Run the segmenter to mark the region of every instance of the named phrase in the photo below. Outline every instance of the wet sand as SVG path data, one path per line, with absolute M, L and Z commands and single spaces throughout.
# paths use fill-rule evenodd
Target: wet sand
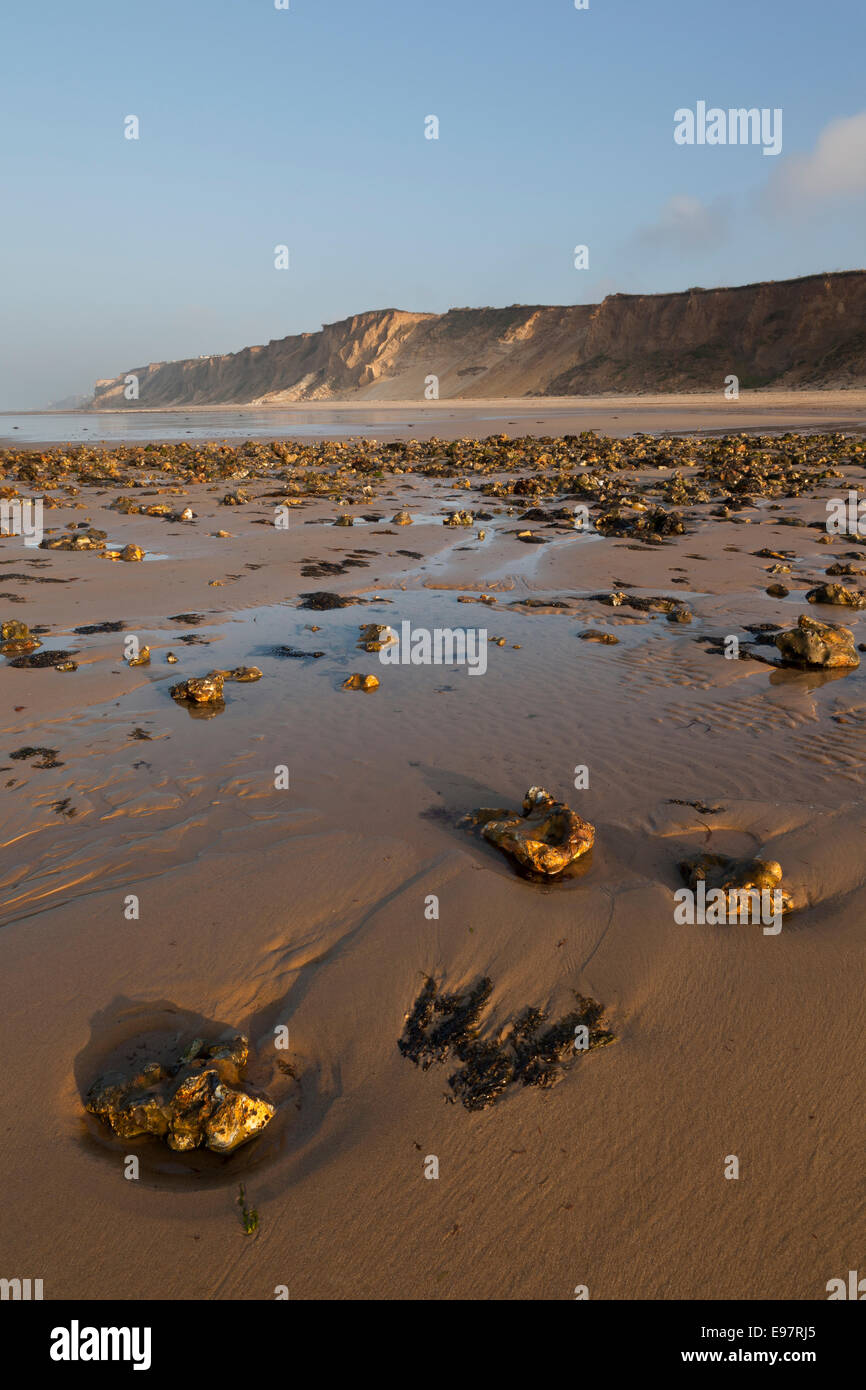
M 778 519 L 824 520 L 826 498 L 865 485 L 864 469 L 849 467 L 798 497 L 756 498 L 721 520 L 707 503 L 681 506 L 688 530 L 655 546 L 520 518 L 526 507 L 561 505 L 555 496 L 493 497 L 456 479 L 390 474 L 347 507 L 304 496 L 284 532 L 272 526 L 275 483 L 251 479 L 245 506 L 219 505 L 230 484 L 188 483 L 181 498 L 143 489 L 198 513 L 192 525 L 108 510 L 118 485 L 90 483 L 46 516 L 46 526 L 87 521 L 159 558 L 136 564 L 0 541 L 2 616 L 49 627 L 43 647 L 75 650 L 78 671 L 5 669 L 0 1006 L 7 1120 L 0 1142 L 3 1266 L 45 1281 L 45 1298 L 265 1299 L 283 1284 L 292 1298 L 569 1299 L 584 1284 L 592 1299 L 817 1298 L 862 1257 L 864 767 L 866 760 L 866 666 L 846 674 L 778 671 L 758 661 L 727 661 L 703 641 L 764 621 L 790 627 L 801 613 L 844 623 L 866 642 L 864 614 L 805 602 L 831 561 L 866 544 Z M 83 1114 L 81 1096 L 103 1064 L 142 1035 L 226 1029 L 244 1030 L 255 1049 L 255 1079 L 279 1100 L 278 1117 L 259 1139 L 218 1164 L 182 1161 L 151 1141 L 118 1141 Z M 573 1063 L 550 1091 L 516 1087 L 480 1114 L 447 1102 L 449 1066 L 416 1069 L 396 1045 L 425 975 L 453 990 L 493 979 L 483 1036 L 495 1037 L 527 1005 L 567 1013 L 575 990 L 603 1002 L 617 1042 Z M 458 817 L 478 806 L 516 806 L 530 784 L 544 784 L 597 827 L 587 872 L 552 886 L 522 881 L 500 854 L 459 829 Z M 672 913 L 679 858 L 702 849 L 778 858 L 798 907 L 776 938 L 751 927 L 677 926 Z M 361 623 L 487 629 L 488 669 L 386 665 L 356 647 Z M 244 663 L 261 667 L 261 682 L 226 685 L 226 708 L 213 719 L 194 718 L 167 693 L 178 679 Z M 589 597 L 609 591 L 677 598 L 694 613 L 689 625 Z M 298 607 L 299 593 L 332 590 L 360 602 L 323 613 Z M 767 596 L 774 561 L 754 552 L 792 550 L 785 598 Z M 121 642 L 131 632 L 152 647 L 150 667 L 126 667 Z M 245 1237 L 235 1204 L 240 1181 L 261 1219 L 257 1236 Z M 7 755 L 23 746 L 51 747 L 62 766 L 42 769 Z M 442 513 L 467 506 L 490 515 L 469 529 L 442 526 Z M 340 689 L 353 670 L 380 677 L 372 695 Z M 77 636 L 75 626 L 123 620 L 125 631 Z M 617 636 L 611 647 L 578 638 L 590 626 Z M 140 1180 L 124 1180 L 125 1154 L 141 1155 Z M 302 569 L 350 561 L 344 573 L 317 577 Z M 289 1053 L 273 1048 L 278 1025 L 289 1026 Z M 524 544 L 515 532 L 530 527 L 550 543 Z M 140 898 L 139 920 L 124 917 L 127 894 Z M 729 1155 L 740 1158 L 740 1180 L 723 1177 Z M 332 525 L 341 509 L 360 518 L 351 529 Z M 588 767 L 589 787 L 574 788 L 576 766 Z M 288 790 L 273 786 L 279 766 L 290 769 Z M 424 1178 L 428 1156 L 438 1157 L 439 1179 Z M 285 645 L 323 657 L 274 656 Z M 389 523 L 406 506 L 416 524 Z
M 497 431 L 515 435 L 562 435 L 590 429 L 620 438 L 637 432 L 664 433 L 843 429 L 861 432 L 866 426 L 866 390 L 742 391 L 735 401 L 720 392 L 667 395 L 419 401 L 307 402 L 292 407 L 190 406 L 158 411 L 141 407 L 126 411 L 0 415 L 0 446 L 45 448 L 70 440 L 121 446 L 131 440 L 286 438 L 309 440 L 331 437 L 370 436 L 378 439 L 483 438 Z

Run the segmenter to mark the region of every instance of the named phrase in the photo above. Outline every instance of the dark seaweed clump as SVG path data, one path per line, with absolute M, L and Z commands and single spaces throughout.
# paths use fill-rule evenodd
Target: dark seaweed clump
M 126 626 L 125 621 L 105 621 L 97 623 L 80 626 L 73 629 L 73 632 L 77 635 L 91 635 L 105 633 L 115 632 L 124 630 Z
M 9 666 L 21 669 L 44 668 L 54 667 L 65 663 L 78 653 L 73 650 L 39 651 L 31 655 L 23 655 L 7 661 Z
M 32 768 L 49 769 L 64 766 L 62 762 L 57 759 L 58 750 L 46 747 L 25 746 L 10 753 L 10 757 L 15 760 L 27 760 L 38 757 L 38 761 L 31 763 Z
M 434 980 L 428 976 L 409 1015 L 398 1046 L 401 1053 L 425 1070 L 435 1062 L 444 1062 L 452 1055 L 463 1063 L 447 1080 L 456 1100 L 460 1100 L 468 1110 L 481 1110 L 496 1102 L 510 1084 L 532 1085 L 547 1089 L 559 1081 L 564 1063 L 575 1056 L 575 1029 L 585 1025 L 588 1035 L 586 1051 L 611 1043 L 615 1036 L 606 1028 L 602 1005 L 575 992 L 576 1008 L 552 1026 L 544 1027 L 549 1017 L 544 1011 L 528 1007 L 513 1023 L 501 1041 L 485 1040 L 479 1036 L 479 1019 L 492 994 L 492 982 L 486 976 L 467 992 L 440 992 Z

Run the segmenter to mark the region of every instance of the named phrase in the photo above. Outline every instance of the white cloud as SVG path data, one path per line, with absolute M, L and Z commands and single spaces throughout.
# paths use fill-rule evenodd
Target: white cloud
M 834 120 L 823 129 L 813 152 L 809 155 L 787 158 L 770 179 L 767 190 L 770 201 L 778 207 L 791 208 L 838 198 L 857 196 L 866 193 L 866 111 L 853 116 Z
M 709 206 L 691 195 L 679 194 L 671 197 L 664 205 L 656 222 L 638 230 L 635 237 L 642 245 L 684 253 L 704 250 L 717 245 L 727 237 L 727 214 L 719 202 Z

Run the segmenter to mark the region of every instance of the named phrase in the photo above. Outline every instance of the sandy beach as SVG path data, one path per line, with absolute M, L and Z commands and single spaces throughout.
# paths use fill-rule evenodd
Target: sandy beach
M 106 533 L 105 547 L 77 552 L 0 540 L 2 619 L 22 621 L 76 670 L 4 666 L 0 1033 L 8 1067 L 0 1163 L 5 1199 L 3 1267 L 43 1279 L 46 1299 L 268 1299 L 282 1286 L 292 1299 L 571 1299 L 582 1285 L 593 1299 L 826 1299 L 826 1282 L 862 1261 L 863 862 L 866 670 L 787 670 L 760 659 L 726 660 L 718 644 L 796 625 L 801 614 L 843 624 L 866 643 L 863 612 L 805 600 L 833 563 L 852 567 L 843 585 L 864 589 L 866 538 L 826 532 L 827 499 L 864 491 L 866 391 L 740 400 L 497 402 L 494 425 L 477 403 L 402 408 L 373 444 L 214 446 L 6 449 L 2 470 L 11 494 L 46 497 L 45 540 L 91 527 Z M 121 1140 L 83 1108 L 94 1078 L 147 1049 L 230 1031 L 250 1038 L 250 1078 L 277 1106 L 265 1132 L 230 1156 L 173 1153 L 153 1137 Z M 578 993 L 602 1004 L 614 1044 L 566 1061 L 555 1086 L 511 1086 L 485 1110 L 467 1110 L 448 1085 L 453 1059 L 421 1069 L 397 1045 L 427 976 L 447 992 L 492 981 L 480 1037 L 497 1041 L 528 1006 L 562 1018 Z M 475 807 L 517 807 L 529 787 L 545 786 L 595 827 L 595 844 L 579 875 L 547 884 L 521 879 L 506 856 L 458 824 Z M 754 925 L 678 925 L 673 912 L 681 859 L 701 851 L 778 860 L 796 907 L 775 936 Z M 362 624 L 482 630 L 486 667 L 389 664 L 358 646 Z M 177 681 L 243 665 L 261 668 L 261 681 L 226 684 L 224 708 L 204 719 L 168 694 Z M 682 532 L 604 531 L 594 523 L 614 507 L 633 521 L 659 509 L 682 519 Z M 152 651 L 150 665 L 129 667 L 123 651 L 130 634 Z M 260 1219 L 251 1239 L 238 1218 L 239 1185 Z M 662 597 L 688 609 L 687 621 L 630 600 Z M 342 689 L 354 672 L 378 676 L 372 693 Z M 103 551 L 132 544 L 145 560 L 113 563 Z M 344 607 L 303 607 L 316 591 L 353 601 Z M 195 514 L 188 523 L 144 511 L 158 505 Z M 589 428 L 620 440 L 563 442 Z M 455 510 L 471 510 L 471 526 L 442 525 Z M 713 432 L 749 430 L 764 438 L 719 440 Z M 137 1180 L 123 1176 L 128 1154 L 141 1161 Z

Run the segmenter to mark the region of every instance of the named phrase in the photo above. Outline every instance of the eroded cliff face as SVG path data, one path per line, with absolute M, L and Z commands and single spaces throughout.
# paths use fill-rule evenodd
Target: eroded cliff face
M 655 392 L 723 389 L 725 377 L 736 374 L 742 389 L 866 386 L 866 271 L 850 271 L 732 288 L 657 295 L 612 295 L 596 306 L 514 306 L 507 308 L 454 309 L 442 315 L 383 310 L 359 314 L 311 333 L 288 337 L 231 354 L 131 368 L 116 378 L 95 383 L 93 408 L 121 408 L 227 404 L 277 404 L 316 400 L 423 400 L 427 378 L 437 377 L 439 398 L 593 395 L 610 392 Z M 138 400 L 128 402 L 123 393 L 128 371 L 138 378 Z

